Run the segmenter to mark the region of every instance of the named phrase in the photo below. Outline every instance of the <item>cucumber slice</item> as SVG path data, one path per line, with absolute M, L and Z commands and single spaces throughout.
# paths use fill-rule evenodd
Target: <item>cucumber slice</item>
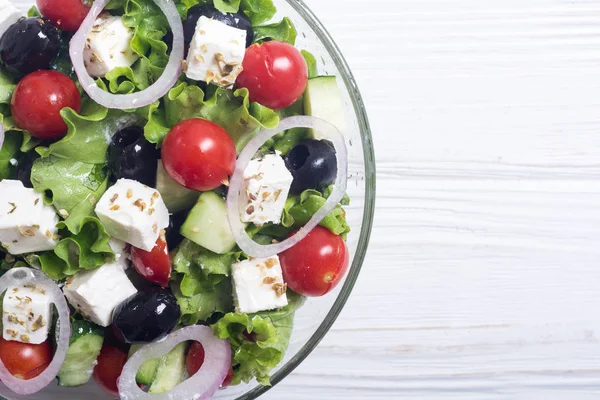
M 160 359 L 159 358 L 155 359 L 151 359 L 147 361 L 141 366 L 136 375 L 136 381 L 141 384 L 148 386 L 151 385 L 154 380 L 159 365 Z M 145 345 L 132 345 L 129 352 L 129 358 L 142 347 Z
M 181 229 L 181 234 L 188 239 L 197 244 L 217 254 L 224 254 L 230 251 L 235 247 L 236 243 L 230 228 L 227 216 L 227 209 L 225 200 L 214 192 L 204 192 L 199 198 L 197 204 L 193 207 L 188 216 Z
M 185 373 L 187 343 L 183 342 L 174 347 L 168 354 L 161 358 L 154 380 L 148 391 L 150 393 L 162 393 L 172 389 L 182 381 Z
M 192 207 L 199 197 L 200 193 L 186 188 L 175 181 L 170 177 L 164 168 L 163 164 L 159 160 L 157 174 L 156 188 L 161 195 L 166 206 L 170 213 L 177 213 L 188 209 Z
M 334 125 L 343 133 L 345 133 L 346 125 L 344 111 L 339 89 L 337 84 L 337 80 L 335 76 L 319 76 L 308 80 L 307 87 L 304 96 L 304 107 L 306 115 L 322 119 Z M 327 138 L 318 131 L 312 130 L 313 137 L 318 140 Z
M 69 387 L 82 385 L 88 382 L 92 374 L 94 365 L 102 347 L 104 339 L 103 330 L 99 327 L 87 321 L 81 320 L 76 320 L 72 322 L 72 334 L 65 360 L 57 376 L 59 385 Z

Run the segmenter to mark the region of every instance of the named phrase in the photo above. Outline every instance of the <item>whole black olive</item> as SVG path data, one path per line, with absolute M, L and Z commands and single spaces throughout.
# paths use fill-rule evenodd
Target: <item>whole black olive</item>
M 33 18 L 22 18 L 8 28 L 0 39 L 0 60 L 4 64 L 8 71 L 17 76 L 25 75 L 38 70 L 50 69 L 51 64 L 58 52 L 60 45 L 60 35 L 58 29 L 52 25 L 50 21 L 44 18 L 35 17 Z
M 32 168 L 34 161 L 40 157 L 38 153 L 34 151 L 30 151 L 25 153 L 18 159 L 17 172 L 17 179 L 22 182 L 25 187 L 29 188 L 33 188 L 31 180 L 31 174 Z
M 154 290 L 147 292 L 139 292 L 127 299 L 115 308 L 113 315 L 113 324 L 118 334 L 129 344 L 140 344 L 153 342 L 166 336 L 174 329 L 178 322 L 181 314 L 179 306 L 175 297 L 169 290 Z
M 136 127 L 129 127 L 118 132 L 113 136 L 108 149 L 108 166 L 110 173 L 115 180 L 123 178 L 135 180 L 149 186 L 154 187 L 156 182 L 156 173 L 158 164 L 159 152 L 154 145 L 146 140 L 143 134 L 143 129 Z
M 206 4 L 204 5 L 198 5 L 194 6 L 188 10 L 187 18 L 184 22 L 184 37 L 186 46 L 189 46 L 193 38 L 197 23 L 201 16 L 219 21 L 229 26 L 246 31 L 247 32 L 246 43 L 246 47 L 249 47 L 252 43 L 254 35 L 251 22 L 242 12 L 234 13 L 222 13 L 211 5 Z
M 297 194 L 308 189 L 317 189 L 325 187 L 333 183 L 337 174 L 337 162 L 335 149 L 332 143 L 326 140 L 321 140 L 307 139 L 300 142 L 286 155 L 285 160 L 286 166 L 291 173 L 294 179 L 291 188 L 292 193 Z
M 181 227 L 187 218 L 188 213 L 186 212 L 181 213 L 175 214 L 170 215 L 169 224 L 166 230 L 166 238 L 169 250 L 173 250 L 180 244 L 184 237 L 180 233 Z

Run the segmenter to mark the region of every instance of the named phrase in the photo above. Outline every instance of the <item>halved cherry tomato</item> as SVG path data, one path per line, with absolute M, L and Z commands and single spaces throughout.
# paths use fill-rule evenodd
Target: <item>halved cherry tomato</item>
M 76 32 L 89 12 L 91 7 L 85 4 L 80 0 L 37 0 L 37 6 L 41 14 L 48 19 L 58 28 L 65 31 Z
M 56 71 L 36 71 L 25 76 L 18 84 L 13 94 L 11 105 L 11 112 L 18 127 L 27 130 L 36 138 L 47 140 L 54 140 L 62 138 L 67 132 L 67 126 L 59 112 L 64 108 L 69 107 L 79 113 L 81 105 L 81 96 L 74 82 L 64 74 Z
M 292 45 L 279 41 L 271 41 L 260 44 L 254 44 L 247 49 L 243 63 L 243 72 L 237 77 L 237 86 L 249 89 L 250 101 L 256 102 L 273 109 L 281 109 L 289 106 L 296 102 L 302 95 L 306 88 L 308 80 L 308 70 L 306 62 L 301 53 Z
M 188 375 L 192 376 L 199 371 L 202 366 L 204 362 L 205 356 L 205 352 L 203 346 L 198 342 L 194 341 L 190 346 L 186 358 L 186 368 Z M 222 384 L 221 383 L 221 388 L 225 388 L 230 385 L 233 379 L 233 369 L 231 366 L 230 369 Z
M 279 255 L 285 281 L 293 291 L 308 296 L 321 296 L 329 292 L 339 283 L 346 273 L 349 262 L 349 252 L 345 242 L 340 236 L 334 234 L 328 229 L 318 226 L 301 241 Z
M 126 352 L 116 347 L 108 345 L 104 345 L 102 348 L 97 360 L 97 364 L 94 369 L 93 374 L 94 379 L 97 383 L 100 386 L 109 393 L 116 396 L 118 395 L 118 388 L 117 383 L 128 357 Z
M 131 248 L 131 259 L 137 272 L 149 281 L 157 284 L 165 288 L 168 287 L 171 271 L 171 264 L 168 251 L 168 245 L 163 237 L 159 237 L 154 248 L 150 252 L 134 247 Z
M 180 184 L 192 190 L 203 191 L 212 190 L 227 182 L 229 177 L 233 174 L 236 160 L 236 149 L 233 141 L 225 130 L 218 125 L 210 121 L 198 118 L 183 121 L 173 127 L 164 139 L 161 152 L 163 165 L 170 177 Z
M 48 340 L 40 344 L 32 344 L 6 340 L 0 337 L 0 358 L 10 373 L 16 377 L 27 380 L 34 378 L 42 373 L 48 366 L 52 360 L 53 356 L 52 349 Z

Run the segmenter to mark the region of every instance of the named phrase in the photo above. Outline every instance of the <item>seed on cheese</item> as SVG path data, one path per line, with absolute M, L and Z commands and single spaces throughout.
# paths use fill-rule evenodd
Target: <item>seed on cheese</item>
M 35 344 L 43 343 L 48 338 L 49 326 L 52 319 L 51 304 L 44 290 L 33 285 L 9 287 L 5 293 L 2 308 L 3 339 Z
M 285 165 L 285 163 L 281 156 L 277 154 L 269 154 L 258 160 L 252 160 L 244 172 L 244 184 L 241 191 L 240 198 L 240 206 L 239 213 L 242 221 L 247 222 L 252 222 L 258 225 L 262 225 L 268 222 L 272 222 L 277 224 L 281 222 L 281 218 L 290 189 L 293 179 L 293 177 Z
M 236 307 L 236 312 L 245 313 L 251 313 L 285 307 L 288 303 L 286 294 L 287 286 L 284 282 L 279 257 L 276 255 L 272 257 L 264 259 L 256 259 L 256 258 L 240 261 L 232 266 L 232 272 L 234 287 L 234 300 Z
M 169 213 L 158 191 L 133 180 L 121 179 L 106 191 L 96 206 L 96 213 L 104 225 L 110 236 L 130 244 L 135 247 L 148 251 L 152 250 L 159 236 L 160 230 L 166 229 L 169 224 Z M 150 210 L 147 206 L 152 200 L 154 204 Z

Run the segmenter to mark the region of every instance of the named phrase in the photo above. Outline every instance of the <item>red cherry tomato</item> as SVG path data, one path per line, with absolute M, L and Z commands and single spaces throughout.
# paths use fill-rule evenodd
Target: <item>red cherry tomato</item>
M 343 239 L 325 228 L 318 226 L 301 241 L 294 246 L 279 255 L 284 278 L 291 290 L 307 296 L 321 296 L 332 290 L 344 276 L 349 264 L 349 251 Z
M 128 357 L 126 352 L 116 347 L 104 344 L 98 357 L 97 364 L 94 369 L 93 376 L 96 383 L 109 393 L 116 396 L 118 395 L 118 388 L 117 383 Z
M 89 12 L 91 7 L 86 5 L 80 0 L 37 0 L 37 6 L 41 14 L 52 22 L 55 26 L 61 30 L 73 32 L 77 31 L 83 21 Z
M 65 75 L 56 71 L 36 71 L 24 77 L 19 83 L 14 91 L 11 103 L 11 111 L 18 127 L 27 130 L 36 138 L 48 140 L 54 140 L 62 138 L 67 132 L 67 126 L 59 113 L 63 108 L 70 107 L 79 113 L 81 105 L 81 97 L 75 83 Z
M 242 72 L 237 79 L 237 86 L 249 89 L 251 102 L 256 102 L 273 109 L 281 109 L 289 106 L 296 102 L 302 95 L 306 88 L 308 80 L 308 70 L 307 65 L 301 53 L 294 47 L 284 42 L 276 41 L 271 41 L 261 44 L 254 44 L 246 50 Z
M 34 378 L 42 373 L 48 366 L 52 360 L 53 356 L 52 349 L 48 340 L 40 344 L 31 344 L 14 341 L 9 341 L 0 337 L 0 358 L 10 373 L 16 377 L 27 380 Z
M 203 346 L 198 342 L 194 341 L 190 346 L 186 358 L 186 368 L 188 375 L 192 376 L 199 371 L 202 366 L 204 362 L 205 356 L 205 352 Z M 225 388 L 230 385 L 233 379 L 233 369 L 231 366 L 230 369 L 222 384 L 221 383 L 221 388 Z
M 157 284 L 165 288 L 168 287 L 171 271 L 171 266 L 167 244 L 164 238 L 160 237 L 157 241 L 155 246 L 150 252 L 134 247 L 131 248 L 131 259 L 137 272 L 149 281 Z
M 190 189 L 200 191 L 207 191 L 215 189 L 227 181 L 234 171 L 236 158 L 236 149 L 233 141 L 224 129 L 212 122 L 202 119 L 196 118 L 186 120 L 173 127 L 164 139 L 161 152 L 163 165 L 170 177 L 180 184 Z

